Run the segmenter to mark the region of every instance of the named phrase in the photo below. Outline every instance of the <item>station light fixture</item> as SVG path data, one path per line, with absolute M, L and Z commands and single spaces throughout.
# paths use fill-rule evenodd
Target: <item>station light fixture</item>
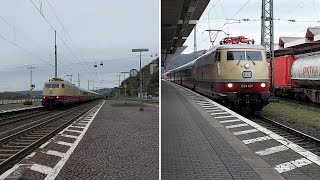
M 146 48 L 141 48 L 139 49 L 132 49 L 132 52 L 139 52 L 140 54 L 140 79 L 142 79 L 142 74 L 141 59 L 141 52 L 148 51 L 150 50 Z M 141 101 L 140 106 L 140 111 L 144 111 L 143 104 L 142 88 L 142 81 L 140 81 L 140 97 Z

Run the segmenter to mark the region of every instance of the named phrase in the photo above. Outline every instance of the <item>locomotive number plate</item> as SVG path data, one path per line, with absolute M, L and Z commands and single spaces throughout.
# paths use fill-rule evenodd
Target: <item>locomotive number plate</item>
M 241 86 L 240 87 L 244 89 L 249 89 L 254 87 L 254 85 L 252 84 L 241 84 Z
M 252 76 L 252 72 L 250 71 L 243 71 L 242 74 L 243 78 L 251 78 Z

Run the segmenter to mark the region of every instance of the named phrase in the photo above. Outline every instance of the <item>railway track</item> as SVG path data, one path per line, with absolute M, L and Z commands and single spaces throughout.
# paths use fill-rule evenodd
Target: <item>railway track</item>
M 255 114 L 255 116 L 250 118 L 249 119 L 272 131 L 293 142 L 317 155 L 320 155 L 320 140 L 304 133 L 296 130 L 292 128 L 277 122 L 269 118 L 263 116 L 259 114 Z
M 2 126 L 17 122 L 32 118 L 37 117 L 43 115 L 49 114 L 51 112 L 40 109 L 36 110 L 38 111 L 33 111 L 25 113 L 21 113 L 6 117 L 0 117 L 0 126 Z
M 100 101 L 94 101 L 74 107 L 65 111 L 59 111 L 53 115 L 45 118 L 38 123 L 30 127 L 24 129 L 0 139 L 0 174 L 4 172 L 31 152 L 45 142 L 51 138 L 85 113 L 92 108 L 97 105 Z

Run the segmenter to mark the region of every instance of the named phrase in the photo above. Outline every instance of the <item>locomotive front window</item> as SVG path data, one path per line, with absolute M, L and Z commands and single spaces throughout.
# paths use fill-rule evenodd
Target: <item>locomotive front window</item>
M 45 88 L 51 88 L 51 84 L 45 84 Z
M 245 51 L 228 51 L 227 54 L 227 60 L 244 60 L 245 58 Z
M 59 88 L 59 84 L 46 84 L 45 87 L 48 88 Z
M 246 58 L 247 60 L 251 60 L 256 61 L 256 60 L 261 61 L 262 60 L 262 56 L 261 51 L 246 51 Z
M 243 60 L 258 61 L 262 61 L 262 55 L 261 51 L 228 51 L 227 54 L 227 60 Z
M 59 88 L 59 84 L 52 84 L 52 88 Z

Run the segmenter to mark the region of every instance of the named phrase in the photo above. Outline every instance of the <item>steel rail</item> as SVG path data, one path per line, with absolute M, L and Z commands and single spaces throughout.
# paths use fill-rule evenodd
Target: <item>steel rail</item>
M 255 115 L 262 119 L 266 121 L 270 122 L 275 125 L 279 127 L 281 127 L 281 128 L 294 133 L 295 134 L 300 135 L 312 141 L 320 144 L 320 140 L 316 138 L 302 132 L 285 125 L 275 121 L 262 115 L 258 114 Z
M 25 114 L 20 114 L 16 116 L 12 116 L 4 119 L 0 119 L 0 126 L 6 125 L 20 121 L 28 119 L 39 116 L 51 113 L 48 111 L 37 111 L 37 112 Z
M 252 120 L 252 117 L 251 120 L 259 124 L 262 122 L 256 122 L 259 121 L 263 121 L 268 126 L 272 126 L 267 128 L 274 132 L 276 130 L 270 128 L 274 127 L 277 130 L 281 130 L 281 132 L 276 132 L 280 135 L 295 143 L 308 150 L 318 155 L 320 155 L 320 140 L 307 134 L 287 126 L 276 121 L 259 114 L 256 113 L 255 116 L 260 120 Z M 266 126 L 265 125 L 261 125 L 264 126 L 264 127 Z M 284 134 L 288 133 L 287 134 L 287 135 Z
M 0 139 L 0 145 L 2 146 L 14 140 L 18 140 L 18 139 L 31 134 L 36 131 L 50 127 L 50 124 L 52 124 L 53 130 L 49 132 L 44 131 L 44 135 L 38 139 L 19 150 L 16 150 L 16 153 L 10 156 L 0 163 L 0 173 L 2 173 L 11 167 L 16 163 L 35 149 L 47 141 L 77 119 L 90 110 L 98 105 L 100 103 L 96 101 L 76 107 L 70 111 L 70 110 L 48 117 L 46 121 L 16 133 L 4 138 Z M 63 123 L 58 126 L 54 123 L 59 121 Z M 67 117 L 67 120 L 61 120 L 61 117 Z M 71 119 L 67 116 L 68 115 L 72 115 Z

